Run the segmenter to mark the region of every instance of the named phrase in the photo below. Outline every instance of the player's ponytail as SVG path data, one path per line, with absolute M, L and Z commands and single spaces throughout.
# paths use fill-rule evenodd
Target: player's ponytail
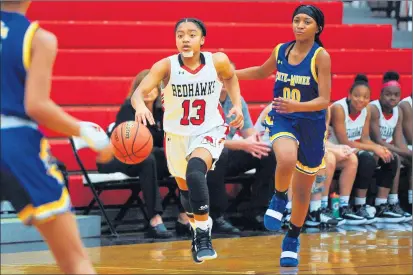
M 316 23 L 318 27 L 318 30 L 315 36 L 315 42 L 319 44 L 322 48 L 323 47 L 323 43 L 321 41 L 320 36 L 324 29 L 325 21 L 323 12 L 317 7 L 313 5 L 300 5 L 294 11 L 292 19 L 294 20 L 294 17 L 298 14 L 306 14 L 315 20 Z
M 364 86 L 370 89 L 369 81 L 366 75 L 364 74 L 357 74 L 354 80 L 354 82 L 350 89 L 350 93 L 349 91 L 350 95 L 356 87 L 360 86 Z

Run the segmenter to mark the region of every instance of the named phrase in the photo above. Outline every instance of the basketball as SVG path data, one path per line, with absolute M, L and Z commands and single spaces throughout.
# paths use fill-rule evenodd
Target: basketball
M 152 150 L 153 146 L 153 141 L 152 136 L 150 132 L 146 126 L 137 122 L 133 121 L 127 121 L 118 125 L 113 131 L 111 137 L 111 142 L 114 148 L 114 156 L 120 161 L 127 164 L 136 164 L 141 162 L 145 160 L 150 154 Z

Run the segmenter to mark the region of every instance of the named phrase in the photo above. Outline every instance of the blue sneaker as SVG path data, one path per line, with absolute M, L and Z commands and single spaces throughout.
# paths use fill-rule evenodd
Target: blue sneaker
M 282 251 L 280 259 L 280 266 L 283 267 L 297 267 L 299 262 L 298 259 L 298 255 L 300 247 L 300 243 L 299 238 L 295 238 L 289 237 L 286 235 L 283 241 L 282 246 Z
M 281 229 L 281 222 L 283 215 L 284 212 L 286 208 L 286 204 L 288 203 L 288 199 L 284 200 L 278 197 L 274 194 L 272 198 L 268 208 L 264 216 L 264 226 L 265 226 L 267 230 L 273 231 L 277 231 Z

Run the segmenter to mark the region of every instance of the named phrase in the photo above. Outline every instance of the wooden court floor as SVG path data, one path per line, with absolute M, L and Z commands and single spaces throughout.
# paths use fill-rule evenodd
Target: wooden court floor
M 192 262 L 189 248 L 190 241 L 182 241 L 88 248 L 89 254 L 99 274 L 412 274 L 412 232 L 383 231 L 379 230 L 375 232 L 353 232 L 349 231 L 325 233 L 302 234 L 301 239 L 301 258 L 299 268 L 279 268 L 279 262 L 280 248 L 283 235 L 221 239 L 214 239 L 214 246 L 218 254 L 218 259 L 197 265 Z M 53 261 L 51 254 L 47 251 L 1 254 L 1 274 L 57 274 L 58 270 Z

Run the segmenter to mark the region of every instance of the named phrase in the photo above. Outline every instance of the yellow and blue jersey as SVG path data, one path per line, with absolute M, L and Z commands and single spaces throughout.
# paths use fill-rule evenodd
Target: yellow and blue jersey
M 281 138 L 287 138 L 296 141 L 298 146 L 296 169 L 301 172 L 308 175 L 316 175 L 320 169 L 325 167 L 323 160 L 325 152 L 326 128 L 325 120 L 326 118 L 326 110 L 310 112 L 300 112 L 281 114 L 272 109 L 269 113 L 265 120 L 265 124 L 269 131 L 270 140 L 272 143 Z M 275 98 L 281 97 L 303 102 L 311 101 L 319 96 L 318 80 L 315 63 L 316 55 L 323 49 L 315 42 L 307 55 L 300 64 L 294 65 L 289 64 L 286 55 L 286 49 L 290 46 L 292 42 L 280 44 L 274 49 L 277 65 L 277 72 L 273 92 Z
M 318 80 L 315 63 L 317 54 L 323 49 L 320 45 L 315 42 L 307 55 L 300 64 L 294 65 L 289 64 L 286 55 L 286 49 L 290 46 L 292 42 L 280 44 L 274 49 L 277 64 L 276 65 L 277 69 L 274 87 L 273 90 L 273 97 L 276 98 L 280 97 L 287 98 L 301 102 L 307 102 L 319 97 Z M 281 115 L 293 118 L 303 118 L 315 120 L 325 118 L 325 110 L 321 111 L 307 112 L 299 112 L 284 114 Z M 269 115 L 274 115 L 276 110 L 272 110 Z
M 1 115 L 10 115 L 30 120 L 25 111 L 24 102 L 26 72 L 30 65 L 31 55 L 31 45 L 34 34 L 39 27 L 37 22 L 30 22 L 23 14 L 1 11 L 1 80 Z
M 32 44 L 33 38 L 40 25 L 36 22 L 31 23 L 23 14 L 1 11 L 1 85 L 1 160 L 0 166 L 3 177 L 0 183 L 4 192 L 5 199 L 11 202 L 21 220 L 26 223 L 45 221 L 52 219 L 58 214 L 70 211 L 71 207 L 70 197 L 64 184 L 63 177 L 50 155 L 48 142 L 39 130 L 37 124 L 27 115 L 24 105 L 25 90 L 27 71 L 30 67 Z

